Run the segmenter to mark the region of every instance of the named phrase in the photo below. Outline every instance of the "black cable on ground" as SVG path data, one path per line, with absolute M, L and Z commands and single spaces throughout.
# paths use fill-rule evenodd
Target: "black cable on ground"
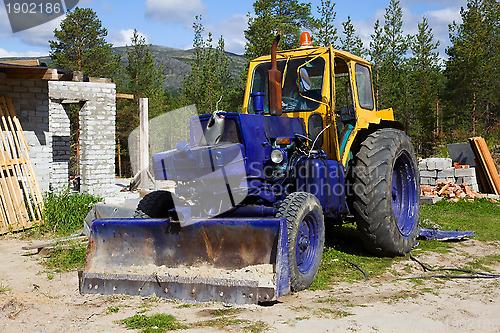
M 448 271 L 461 272 L 471 274 L 476 274 L 474 275 L 437 275 L 423 276 L 407 278 L 402 278 L 403 280 L 412 279 L 438 278 L 448 278 L 452 279 L 456 278 L 461 279 L 487 278 L 500 278 L 500 274 L 493 274 L 464 269 L 450 268 L 436 268 L 438 269 L 431 268 L 418 260 L 413 256 L 410 251 L 410 259 L 416 262 L 423 268 L 424 272 Z
M 338 256 L 345 261 L 350 264 L 354 267 L 356 268 L 363 273 L 366 282 L 368 279 L 367 273 L 360 267 L 360 266 L 353 262 L 347 259 L 338 253 L 337 254 Z

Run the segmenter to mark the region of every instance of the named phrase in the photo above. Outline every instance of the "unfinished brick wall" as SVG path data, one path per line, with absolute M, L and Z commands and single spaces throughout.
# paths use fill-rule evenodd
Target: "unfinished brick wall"
M 64 105 L 76 103 L 81 106 L 79 114 L 80 138 L 80 165 L 81 191 L 104 196 L 111 193 L 114 182 L 115 157 L 114 153 L 115 137 L 115 115 L 116 111 L 115 96 L 115 84 L 58 81 L 49 81 L 49 93 L 51 116 L 55 119 L 63 114 Z M 61 117 L 59 122 L 52 122 L 51 133 L 65 137 L 66 131 L 69 138 L 69 124 L 62 129 L 53 125 L 65 121 Z M 67 144 L 67 149 L 54 150 L 63 161 L 63 156 L 59 155 L 69 153 L 69 145 L 62 139 L 53 141 L 59 143 L 61 148 Z M 66 166 L 54 164 L 54 179 L 58 176 L 57 172 L 68 175 L 68 169 L 63 170 Z M 53 161 L 56 162 L 56 156 Z
M 69 186 L 70 130 L 69 105 L 76 104 L 80 107 L 79 127 L 81 132 L 80 141 L 80 161 L 81 191 L 104 196 L 111 193 L 114 179 L 115 113 L 115 84 L 62 81 L 50 81 L 35 79 L 8 79 L 5 73 L 0 73 L 0 95 L 11 98 L 26 136 L 31 161 L 42 192 L 51 189 L 65 189 Z
M 48 82 L 43 80 L 17 79 L 8 79 L 5 73 L 0 73 L 0 95 L 11 98 L 18 117 L 22 125 L 28 146 L 30 159 L 40 187 L 42 191 L 48 190 L 50 177 L 50 167 L 52 160 L 52 137 L 49 130 L 49 111 L 48 90 Z

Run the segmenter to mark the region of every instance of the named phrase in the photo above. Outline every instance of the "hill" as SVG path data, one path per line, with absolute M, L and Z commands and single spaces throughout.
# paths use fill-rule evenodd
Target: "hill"
M 155 64 L 163 66 L 163 73 L 165 76 L 164 86 L 172 93 L 174 93 L 180 89 L 184 76 L 190 72 L 191 68 L 191 64 L 194 59 L 194 50 L 192 49 L 185 50 L 155 45 L 151 45 L 150 48 L 151 52 L 155 59 Z M 246 59 L 244 56 L 228 52 L 225 52 L 229 59 L 230 70 L 233 77 L 237 77 L 245 67 Z M 55 66 L 49 56 L 44 57 L 0 58 L 0 62 L 3 60 L 26 59 L 38 59 L 40 63 L 46 63 L 50 68 Z M 122 55 L 122 61 L 126 66 L 126 47 L 114 47 L 113 51 Z

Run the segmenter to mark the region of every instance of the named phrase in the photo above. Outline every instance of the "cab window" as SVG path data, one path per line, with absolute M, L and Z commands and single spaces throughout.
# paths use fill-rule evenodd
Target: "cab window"
M 324 80 L 325 61 L 320 56 L 304 66 L 302 66 L 313 58 L 308 58 L 292 59 L 287 62 L 286 60 L 281 60 L 277 62 L 278 69 L 282 74 L 283 79 L 282 92 L 282 112 L 309 111 L 316 110 L 320 105 Z M 271 67 L 271 62 L 259 64 L 254 70 L 251 91 L 252 93 L 259 92 L 265 93 L 264 98 L 264 113 L 269 113 L 268 84 L 268 71 Z M 302 97 L 299 91 L 299 82 L 297 74 L 297 70 L 300 65 L 305 69 L 310 80 L 310 86 L 307 90 L 302 89 Z M 253 98 L 249 98 L 248 113 L 254 113 L 252 99 Z
M 357 90 L 359 104 L 361 108 L 369 110 L 373 110 L 374 106 L 373 93 L 372 86 L 372 82 L 369 68 L 367 66 L 356 63 L 355 66 L 356 88 Z

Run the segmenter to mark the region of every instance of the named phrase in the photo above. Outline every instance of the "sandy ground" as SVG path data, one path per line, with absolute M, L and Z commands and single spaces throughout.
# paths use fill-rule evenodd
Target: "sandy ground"
M 438 280 L 434 279 L 418 280 L 421 282 L 394 280 L 394 271 L 406 276 L 422 275 L 422 269 L 414 262 L 404 259 L 382 276 L 370 277 L 370 280 L 353 283 L 337 283 L 329 290 L 300 292 L 282 298 L 276 303 L 266 306 L 257 305 L 235 306 L 230 318 L 245 320 L 240 324 L 235 324 L 224 327 L 212 327 L 190 328 L 186 332 L 216 332 L 220 331 L 249 332 L 261 322 L 265 325 L 264 332 L 448 332 L 500 332 L 500 300 L 499 279 Z M 79 295 L 77 272 L 54 274 L 51 279 L 39 262 L 40 256 L 20 249 L 28 243 L 11 236 L 2 236 L 0 240 L 0 287 L 9 286 L 9 290 L 0 293 L 0 332 L 130 332 L 118 320 L 140 313 L 151 314 L 158 312 L 172 314 L 185 323 L 200 322 L 217 318 L 217 309 L 228 309 L 221 304 L 213 303 L 184 306 L 180 303 L 151 297 L 147 298 L 125 296 Z M 480 242 L 473 239 L 454 244 L 453 254 L 425 253 L 414 252 L 417 257 L 430 265 L 456 267 L 470 260 L 471 256 L 480 256 L 499 253 L 500 242 Z M 500 272 L 500 262 L 490 267 L 496 272 Z M 119 309 L 111 313 L 110 308 Z

